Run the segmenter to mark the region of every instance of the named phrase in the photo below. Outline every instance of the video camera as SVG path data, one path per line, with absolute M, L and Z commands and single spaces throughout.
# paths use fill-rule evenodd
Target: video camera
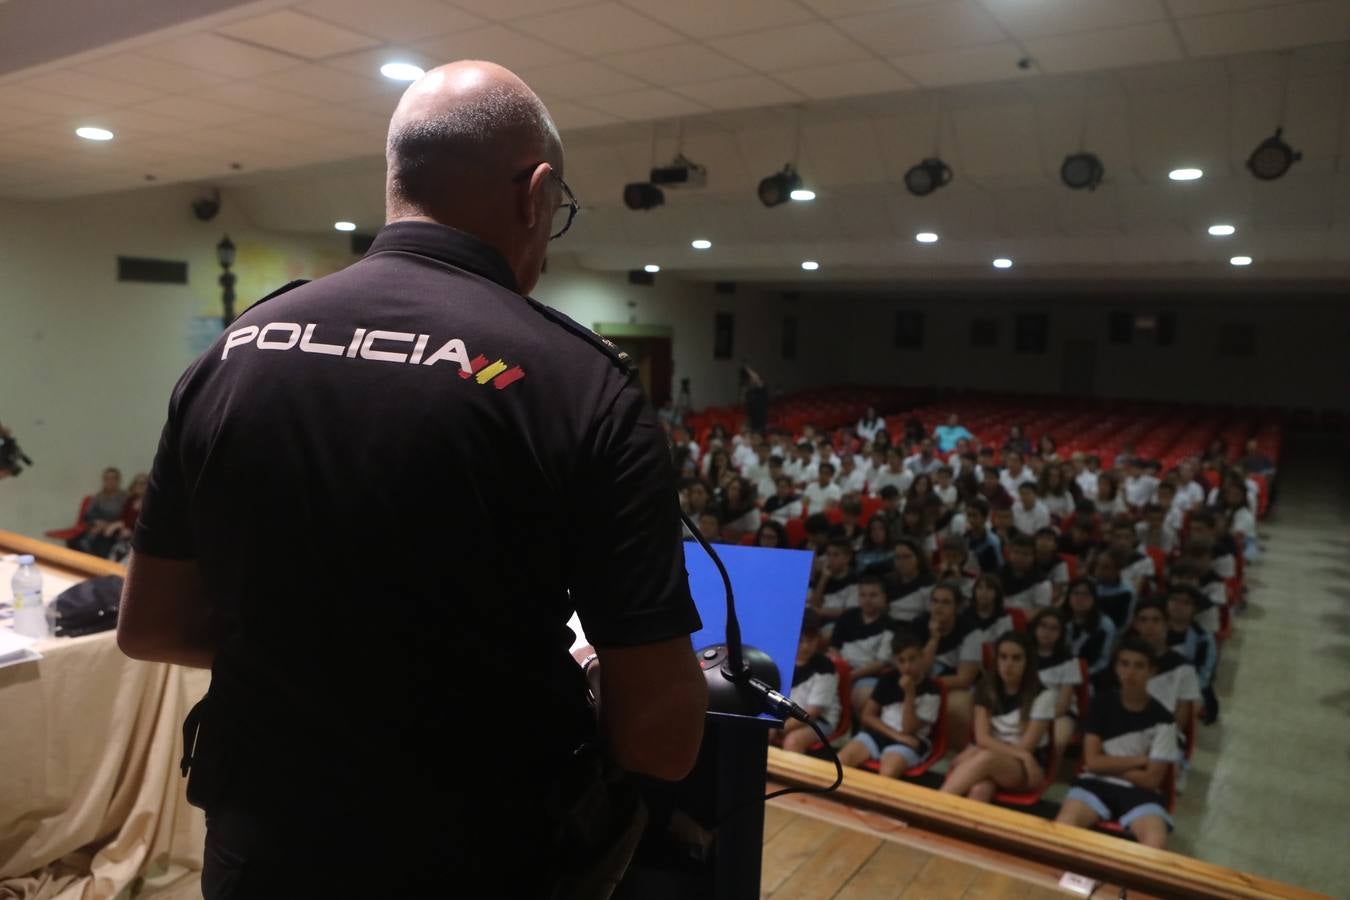
M 11 435 L 0 427 L 0 471 L 15 476 L 19 475 L 23 470 L 24 466 L 32 467 L 33 461 L 23 451 Z

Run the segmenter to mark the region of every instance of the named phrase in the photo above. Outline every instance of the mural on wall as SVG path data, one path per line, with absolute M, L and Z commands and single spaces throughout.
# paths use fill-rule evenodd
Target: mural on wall
M 258 300 L 290 281 L 298 279 L 312 280 L 339 270 L 352 262 L 352 256 L 333 249 L 293 245 L 281 246 L 264 241 L 231 238 L 236 245 L 236 258 L 231 270 L 237 277 L 235 287 L 237 312 L 241 313 Z M 222 331 L 221 286 L 217 283 L 222 270 L 215 261 L 215 247 L 212 243 L 209 255 L 212 266 L 194 266 L 189 286 L 193 297 L 193 313 L 188 324 L 187 343 L 193 357 L 204 352 Z

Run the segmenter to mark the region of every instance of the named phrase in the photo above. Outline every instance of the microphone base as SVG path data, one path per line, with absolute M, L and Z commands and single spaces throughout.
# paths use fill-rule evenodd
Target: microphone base
M 760 694 L 741 679 L 736 679 L 729 666 L 729 652 L 726 644 L 717 644 L 696 651 L 696 657 L 708 683 L 708 712 L 754 717 L 769 711 Z M 741 650 L 746 669 L 742 675 L 756 678 L 775 690 L 781 690 L 781 680 L 778 667 L 766 652 L 747 645 Z

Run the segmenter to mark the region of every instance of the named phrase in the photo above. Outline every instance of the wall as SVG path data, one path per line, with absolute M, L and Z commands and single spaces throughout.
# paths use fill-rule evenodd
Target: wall
M 127 479 L 150 466 L 173 384 L 204 343 L 215 334 L 220 311 L 215 245 L 226 232 L 239 248 L 237 311 L 291 278 L 315 278 L 351 262 L 348 237 L 338 234 L 307 237 L 253 228 L 226 194 L 220 215 L 208 224 L 195 220 L 188 205 L 200 193 L 190 188 L 167 187 L 68 202 L 32 203 L 0 201 L 0 416 L 36 464 L 18 477 L 0 480 L 0 527 L 34 535 L 72 523 L 81 495 L 96 489 L 101 468 L 116 464 Z M 662 274 L 654 287 L 632 287 L 623 274 L 583 272 L 561 257 L 555 260 L 535 294 L 589 327 L 600 321 L 666 325 L 672 329 L 675 378 L 690 377 L 696 405 L 734 402 L 737 390 L 736 367 L 747 357 L 776 387 L 797 386 L 824 375 L 805 361 L 820 358 L 810 350 L 813 330 L 803 316 L 798 366 L 780 362 L 781 301 L 752 291 L 718 296 L 709 285 L 683 282 Z M 189 285 L 159 285 L 116 282 L 116 257 L 122 255 L 187 260 Z M 713 360 L 713 317 L 716 310 L 736 312 L 736 347 L 732 360 Z
M 1301 296 L 1273 291 L 1269 293 L 1176 300 L 1135 295 L 1119 300 L 1094 295 L 1033 297 L 1013 294 L 980 297 L 962 293 L 943 297 L 815 296 L 800 302 L 837 310 L 841 324 L 832 329 L 833 343 L 827 350 L 852 383 L 891 383 L 1032 393 L 1060 392 L 1066 342 L 1085 339 L 1096 344 L 1095 396 L 1287 407 L 1293 409 L 1350 409 L 1350 369 L 1345 354 L 1350 342 L 1350 296 Z M 1157 347 L 1150 339 L 1120 346 L 1109 341 L 1109 315 L 1115 309 L 1142 313 L 1173 312 L 1177 324 L 1171 347 Z M 1043 356 L 1014 352 L 1014 318 L 1017 313 L 1046 313 L 1049 318 L 1048 344 Z M 1227 358 L 1219 353 L 1219 324 L 1225 322 L 1249 322 L 1256 326 L 1255 356 Z M 925 337 L 922 349 L 899 349 L 893 346 L 896 310 L 921 310 L 925 316 Z M 969 336 L 972 318 L 997 318 L 1001 330 L 996 349 L 972 349 Z

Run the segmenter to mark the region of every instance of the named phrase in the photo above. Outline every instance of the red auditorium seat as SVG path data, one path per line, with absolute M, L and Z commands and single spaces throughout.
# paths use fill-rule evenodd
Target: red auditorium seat
M 44 531 L 46 537 L 66 542 L 67 544 L 82 534 L 87 529 L 84 520 L 92 500 L 92 495 L 86 495 L 82 499 L 76 521 L 73 525 L 65 528 Z

